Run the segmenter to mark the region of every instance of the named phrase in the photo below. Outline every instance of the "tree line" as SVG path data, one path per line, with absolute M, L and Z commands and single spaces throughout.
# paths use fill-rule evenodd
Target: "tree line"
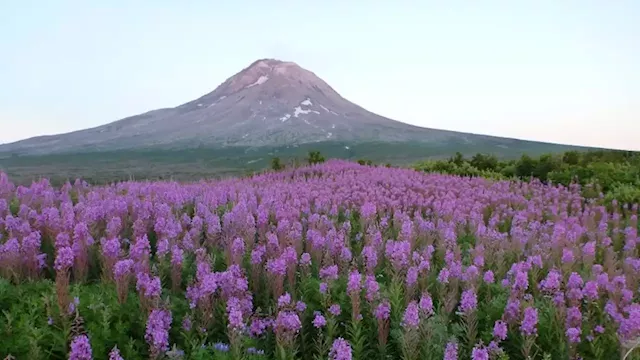
M 523 180 L 536 179 L 546 183 L 560 184 L 566 186 L 576 182 L 597 196 L 602 192 L 608 199 L 616 199 L 623 203 L 640 203 L 640 152 L 609 150 L 594 150 L 584 152 L 572 151 L 556 154 L 544 154 L 538 157 L 533 157 L 525 154 L 516 160 L 502 160 L 491 154 L 478 153 L 469 158 L 464 157 L 460 152 L 445 160 L 428 160 L 414 165 L 415 169 L 427 172 L 434 172 L 465 176 L 480 176 L 497 179 L 519 179 Z

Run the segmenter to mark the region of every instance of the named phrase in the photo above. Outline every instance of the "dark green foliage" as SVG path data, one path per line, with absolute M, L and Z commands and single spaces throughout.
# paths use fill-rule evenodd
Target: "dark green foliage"
M 580 152 L 576 151 L 568 151 L 563 154 L 563 156 L 562 161 L 568 165 L 576 165 L 580 162 L 581 156 Z
M 534 176 L 534 172 L 537 166 L 537 161 L 525 153 L 516 164 L 516 175 L 520 178 L 526 178 L 532 176 Z
M 628 184 L 617 184 L 612 187 L 610 191 L 604 196 L 608 203 L 615 199 L 621 204 L 627 204 L 640 203 L 640 186 Z
M 572 150 L 561 154 L 543 154 L 538 157 L 533 157 L 524 153 L 518 160 L 498 160 L 495 156 L 484 154 L 476 154 L 470 159 L 463 158 L 460 153 L 447 160 L 421 162 L 414 166 L 415 169 L 427 172 L 436 172 L 462 176 L 480 176 L 493 179 L 504 179 L 519 178 L 526 181 L 532 177 L 543 182 L 550 182 L 567 186 L 576 183 L 583 187 L 583 195 L 589 198 L 597 198 L 601 190 L 605 195 L 605 199 L 609 202 L 615 198 L 622 204 L 635 203 L 640 203 L 640 152 L 595 150 L 587 152 L 580 152 Z
M 535 164 L 532 174 L 535 178 L 539 179 L 545 183 L 548 179 L 548 174 L 555 169 L 561 167 L 561 160 L 559 157 L 549 154 L 545 154 L 541 156 L 534 162 Z
M 448 161 L 451 163 L 455 164 L 456 166 L 460 166 L 463 164 L 464 160 L 462 153 L 458 152 L 456 152 L 454 156 Z
M 320 151 L 310 151 L 308 154 L 307 160 L 309 165 L 317 164 L 322 163 L 325 161 L 325 157 L 321 155 Z
M 493 171 L 497 169 L 498 163 L 498 159 L 494 155 L 486 154 L 482 154 L 478 153 L 471 158 L 470 163 L 471 165 L 479 170 L 484 171 L 484 170 Z
M 271 169 L 275 171 L 279 171 L 283 169 L 284 168 L 279 157 L 273 157 L 271 163 Z

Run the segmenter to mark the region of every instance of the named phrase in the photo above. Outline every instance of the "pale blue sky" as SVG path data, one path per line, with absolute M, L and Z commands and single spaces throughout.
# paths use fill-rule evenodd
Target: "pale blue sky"
M 0 0 L 0 142 L 9 142 L 37 135 L 58 133 L 95 126 L 156 108 L 175 106 L 205 94 L 256 59 L 268 57 L 295 62 L 317 74 L 348 99 L 376 113 L 415 125 L 538 140 L 640 150 L 640 1 L 575 0 L 509 1 L 350 0 L 298 1 L 273 0 L 195 1 L 146 0 L 132 1 L 52 1 Z

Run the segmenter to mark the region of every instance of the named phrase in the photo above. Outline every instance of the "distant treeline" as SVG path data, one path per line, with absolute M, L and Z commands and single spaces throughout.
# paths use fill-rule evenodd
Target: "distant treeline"
M 608 150 L 595 150 L 586 152 L 570 151 L 558 154 L 545 154 L 538 157 L 523 155 L 518 160 L 499 160 L 495 155 L 478 153 L 470 158 L 465 158 L 461 153 L 457 153 L 451 158 L 444 160 L 432 160 L 421 162 L 415 165 L 415 169 L 427 172 L 436 172 L 464 176 L 480 176 L 497 179 L 513 179 L 518 178 L 524 180 L 535 178 L 547 183 L 561 184 L 567 186 L 573 183 L 578 183 L 589 190 L 596 197 L 601 191 L 609 200 L 616 199 L 621 203 L 640 203 L 640 152 Z

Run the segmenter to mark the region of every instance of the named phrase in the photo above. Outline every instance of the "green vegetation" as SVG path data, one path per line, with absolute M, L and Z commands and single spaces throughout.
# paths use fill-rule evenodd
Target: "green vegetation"
M 311 165 L 322 163 L 325 161 L 325 157 L 321 155 L 320 151 L 310 151 L 308 156 L 307 159 L 308 164 Z
M 271 163 L 271 169 L 277 171 L 281 170 L 285 167 L 284 166 L 281 162 L 280 158 L 278 157 L 273 157 Z
M 465 176 L 479 176 L 496 179 L 512 179 L 517 178 L 525 180 L 532 178 L 547 182 L 568 186 L 573 183 L 577 183 L 588 189 L 597 197 L 601 191 L 607 200 L 617 199 L 621 203 L 640 202 L 640 153 L 628 151 L 602 150 L 596 150 L 587 152 L 569 151 L 558 154 L 543 154 L 538 157 L 533 157 L 525 154 L 516 160 L 500 160 L 494 155 L 478 153 L 470 158 L 466 158 L 459 152 L 449 159 L 443 160 L 429 160 L 418 163 L 413 168 L 428 172 L 435 172 Z
M 272 159 L 278 157 L 281 167 L 294 166 L 307 162 L 309 151 L 317 151 L 327 159 L 336 158 L 354 161 L 364 159 L 365 163 L 388 164 L 396 166 L 408 166 L 424 159 L 443 159 L 458 151 L 468 156 L 478 152 L 495 154 L 499 159 L 515 159 L 525 153 L 534 156 L 549 152 L 560 152 L 573 149 L 584 151 L 588 149 L 559 145 L 513 140 L 505 148 L 504 141 L 498 142 L 487 140 L 479 143 L 466 143 L 458 141 L 385 143 L 381 142 L 351 143 L 332 141 L 287 146 L 263 148 L 241 147 L 216 148 L 198 147 L 187 149 L 155 149 L 75 153 L 34 156 L 6 153 L 0 153 L 0 171 L 5 171 L 14 182 L 25 185 L 41 178 L 47 178 L 56 185 L 82 178 L 93 184 L 102 184 L 130 179 L 141 180 L 160 180 L 195 181 L 205 178 L 216 178 L 248 175 L 273 167 Z

